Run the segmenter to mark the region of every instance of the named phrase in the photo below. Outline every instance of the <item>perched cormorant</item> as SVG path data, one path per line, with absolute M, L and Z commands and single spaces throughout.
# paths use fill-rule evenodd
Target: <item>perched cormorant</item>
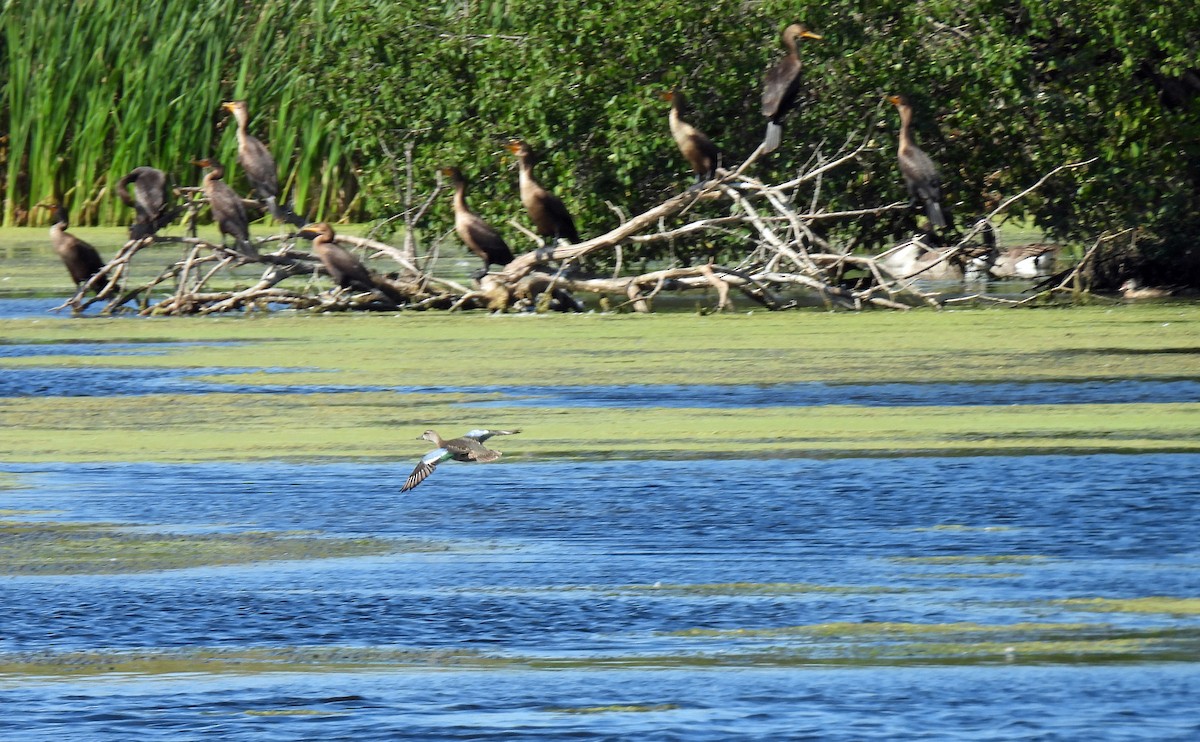
M 795 23 L 784 29 L 781 39 L 787 53 L 766 71 L 763 79 L 762 102 L 762 114 L 768 118 L 767 130 L 762 147 L 764 153 L 769 153 L 778 148 L 781 140 L 783 121 L 795 103 L 800 87 L 801 62 L 798 55 L 797 42 L 802 39 L 820 40 L 824 37 L 809 31 L 803 24 Z
M 225 102 L 221 106 L 232 113 L 237 123 L 238 161 L 255 191 L 266 203 L 271 214 L 279 221 L 302 227 L 307 223 L 303 218 L 277 203 L 279 193 L 277 169 L 274 159 L 267 147 L 258 139 L 248 133 L 248 111 L 245 100 Z
M 135 168 L 119 180 L 116 185 L 116 193 L 124 203 L 135 211 L 135 222 L 129 228 L 130 239 L 137 240 L 154 234 L 160 229 L 173 221 L 179 210 L 172 207 L 170 200 L 170 191 L 165 173 L 159 169 L 147 166 L 141 166 Z M 133 183 L 133 194 L 127 188 Z
M 346 249 L 337 244 L 335 232 L 328 223 L 320 222 L 305 225 L 298 235 L 303 238 L 312 239 L 314 252 L 334 283 L 343 289 L 354 289 L 374 293 L 386 303 L 398 306 L 402 299 L 395 289 L 382 280 L 377 280 L 360 260 Z
M 497 230 L 469 209 L 466 202 L 467 181 L 458 167 L 446 167 L 441 170 L 443 175 L 449 177 L 455 189 L 453 204 L 456 232 L 471 251 L 483 260 L 484 274 L 492 264 L 503 266 L 512 261 L 514 257 L 512 252 Z
M 224 166 L 217 160 L 210 158 L 192 161 L 191 164 L 210 169 L 203 179 L 202 188 L 209 201 L 210 209 L 223 239 L 227 235 L 233 238 L 239 252 L 251 259 L 258 259 L 258 252 L 249 240 L 249 220 L 241 197 L 226 183 L 222 180 L 225 172 Z
M 418 463 L 407 479 L 400 492 L 407 491 L 415 487 L 430 475 L 439 463 L 449 460 L 484 463 L 491 462 L 501 458 L 501 452 L 487 448 L 481 444 L 492 436 L 518 434 L 520 430 L 505 431 L 501 430 L 475 429 L 470 431 L 461 437 L 444 441 L 435 430 L 427 430 L 417 439 L 428 440 L 438 447 L 425 455 Z
M 537 157 L 524 141 L 516 140 L 507 145 L 508 149 L 517 156 L 519 165 L 519 188 L 522 202 L 539 235 L 545 238 L 551 246 L 556 239 L 561 238 L 576 244 L 580 239 L 572 218 L 561 200 L 543 187 L 534 179 L 532 171 Z
M 684 157 L 688 161 L 696 175 L 698 183 L 702 183 L 715 177 L 719 156 L 718 149 L 705 134 L 681 118 L 685 100 L 683 94 L 675 90 L 662 93 L 663 99 L 670 102 L 669 125 L 671 133 Z
M 902 95 L 891 95 L 886 99 L 897 107 L 901 123 L 899 138 L 898 155 L 899 168 L 904 179 L 912 204 L 922 203 L 930 223 L 939 231 L 945 229 L 948 221 L 943 212 L 941 205 L 940 177 L 936 166 L 930 157 L 916 145 L 911 129 L 912 109 L 906 97 Z
M 67 211 L 60 204 L 50 205 L 39 204 L 41 208 L 51 209 L 53 221 L 49 229 L 49 233 L 54 249 L 65 265 L 77 290 L 86 284 L 105 267 L 105 263 L 95 248 L 88 243 L 67 232 L 69 225 Z M 99 293 L 98 287 L 95 292 Z

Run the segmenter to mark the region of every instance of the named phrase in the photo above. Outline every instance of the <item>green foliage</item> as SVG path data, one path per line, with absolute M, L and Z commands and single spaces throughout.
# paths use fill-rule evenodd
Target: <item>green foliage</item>
M 826 37 L 802 46 L 806 84 L 802 109 L 787 122 L 784 147 L 757 169 L 764 178 L 784 178 L 814 158 L 829 158 L 848 140 L 871 135 L 878 149 L 821 182 L 821 202 L 831 209 L 871 206 L 905 198 L 894 162 L 896 115 L 881 97 L 903 91 L 915 102 L 918 140 L 941 166 L 946 193 L 960 224 L 969 222 L 1063 163 L 1100 158 L 1088 168 L 1055 178 L 1014 211 L 1061 238 L 1090 240 L 1100 231 L 1142 227 L 1144 253 L 1186 262 L 1200 229 L 1200 48 L 1194 41 L 1200 6 L 1178 0 L 1153 5 L 1085 0 L 885 3 L 667 0 L 623 5 L 520 0 L 266 0 L 254 4 L 228 0 L 102 0 L 65 6 L 33 0 L 10 0 L 4 5 L 3 98 L 0 113 L 8 122 L 4 223 L 21 222 L 23 210 L 56 191 L 70 201 L 75 219 L 107 222 L 127 216 L 106 190 L 113 178 L 139 164 L 155 164 L 195 183 L 186 160 L 211 151 L 232 161 L 233 141 L 218 103 L 234 96 L 250 100 L 253 132 L 273 145 L 283 179 L 307 214 L 360 219 L 393 214 L 403 206 L 405 145 L 412 145 L 416 190 L 431 190 L 437 166 L 458 164 L 474 184 L 471 205 L 521 244 L 505 222 L 524 219 L 515 197 L 515 173 L 501 146 L 509 137 L 525 138 L 543 157 L 538 176 L 569 203 L 586 237 L 611 229 L 618 219 L 608 204 L 634 214 L 688 182 L 688 169 L 670 139 L 660 90 L 678 85 L 696 107 L 690 119 L 722 147 L 727 165 L 741 162 L 763 136 L 758 100 L 761 71 L 779 53 L 778 30 L 799 19 Z M 862 222 L 832 227 L 878 243 L 899 225 Z M 447 199 L 428 218 L 438 233 L 450 226 Z

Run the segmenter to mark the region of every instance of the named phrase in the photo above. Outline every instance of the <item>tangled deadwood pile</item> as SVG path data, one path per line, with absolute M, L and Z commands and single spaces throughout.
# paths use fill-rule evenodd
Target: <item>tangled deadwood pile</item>
M 878 254 L 866 255 L 822 238 L 825 225 L 908 210 L 910 204 L 898 203 L 851 211 L 827 211 L 818 204 L 822 176 L 835 169 L 850 167 L 873 146 L 866 138 L 782 183 L 766 183 L 745 174 L 762 153 L 758 150 L 734 170 L 719 169 L 718 177 L 674 195 L 602 235 L 574 244 L 541 245 L 530 232 L 534 247 L 497 271 L 481 275 L 470 285 L 436 275 L 436 260 L 418 259 L 410 228 L 404 248 L 363 237 L 337 236 L 338 244 L 358 253 L 380 283 L 402 298 L 401 309 L 581 310 L 580 294 L 600 295 L 600 308 L 649 312 L 660 293 L 706 290 L 718 311 L 732 308 L 735 293 L 769 310 L 789 309 L 817 297 L 832 307 L 851 309 L 878 307 L 894 309 L 968 301 L 1022 304 L 1073 290 L 1081 264 L 1042 283 L 1037 292 L 1020 301 L 980 293 L 946 299 L 928 288 L 926 279 L 987 277 L 995 256 L 994 225 L 1011 203 L 1031 193 L 1058 172 L 1087 165 L 1090 161 L 1060 166 L 980 219 L 948 245 L 935 246 L 929 238 L 917 235 Z M 148 237 L 127 242 L 101 270 L 61 307 L 80 311 L 100 302 L 104 313 L 131 311 L 143 314 L 201 315 L 255 308 L 282 307 L 320 311 L 395 310 L 395 303 L 380 301 L 380 293 L 328 287 L 322 264 L 296 233 L 255 239 L 256 256 L 193 237 Z M 736 264 L 677 265 L 642 273 L 624 273 L 621 246 L 704 237 L 738 238 L 746 245 Z M 180 244 L 183 254 L 147 282 L 130 282 L 130 263 L 145 247 L 166 242 Z M 229 288 L 228 271 L 261 263 L 262 275 L 251 284 Z M 616 267 L 609 275 L 591 275 L 580 268 L 587 257 L 606 252 Z M 722 215 L 699 217 L 691 212 L 700 203 L 722 205 Z M 442 188 L 438 189 L 406 216 L 411 227 Z M 194 212 L 204 202 L 193 193 L 188 207 Z M 798 198 L 802 192 L 811 195 L 805 205 Z

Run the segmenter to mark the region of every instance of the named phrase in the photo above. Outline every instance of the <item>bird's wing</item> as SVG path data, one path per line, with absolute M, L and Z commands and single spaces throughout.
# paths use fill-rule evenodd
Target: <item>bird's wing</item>
M 547 192 L 544 204 L 547 213 L 554 222 L 558 236 L 562 237 L 573 243 L 579 242 L 579 235 L 573 218 L 562 200 L 552 193 Z
M 505 264 L 512 261 L 513 254 L 497 230 L 489 224 L 478 217 L 467 223 L 466 230 L 471 239 L 485 254 L 479 257 L 489 260 L 489 263 Z M 469 247 L 472 242 L 468 242 Z
M 405 492 L 415 487 L 427 478 L 435 469 L 438 464 L 450 456 L 450 452 L 444 448 L 438 448 L 426 454 L 418 463 L 402 487 L 400 491 Z
M 151 167 L 139 167 L 134 172 L 140 171 L 134 185 L 135 194 L 147 213 L 147 217 L 151 219 L 160 215 L 164 208 L 167 193 L 166 176 L 162 171 Z
M 253 137 L 246 137 L 245 155 L 244 159 L 239 152 L 239 161 L 248 179 L 263 198 L 278 196 L 278 178 L 276 164 L 269 150 L 264 143 Z
M 789 57 L 784 57 L 766 71 L 763 78 L 762 103 L 761 110 L 763 115 L 773 118 L 786 113 L 795 97 L 798 90 L 799 62 Z
M 330 244 L 327 248 L 331 263 L 335 264 L 338 269 L 352 282 L 367 290 L 371 290 L 374 285 L 369 271 L 355 255 L 339 245 Z
M 503 430 L 475 429 L 466 433 L 462 438 L 467 438 L 482 442 L 495 435 L 510 435 L 520 433 L 520 429 L 511 431 Z

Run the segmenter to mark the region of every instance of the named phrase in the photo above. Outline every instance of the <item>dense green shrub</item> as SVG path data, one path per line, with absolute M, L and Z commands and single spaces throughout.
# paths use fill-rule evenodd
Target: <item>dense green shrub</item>
M 458 164 L 476 184 L 473 206 L 499 225 L 520 213 L 511 163 L 501 156 L 504 140 L 521 136 L 544 155 L 539 176 L 572 206 L 585 236 L 603 232 L 618 220 L 609 204 L 633 214 L 687 181 L 687 169 L 670 140 L 660 90 L 680 85 L 696 107 L 692 117 L 736 164 L 763 136 L 757 101 L 761 71 L 778 52 L 777 32 L 789 21 L 802 20 L 826 37 L 803 46 L 808 88 L 804 110 L 789 121 L 784 147 L 755 172 L 766 177 L 783 177 L 817 155 L 829 157 L 848 138 L 871 134 L 878 148 L 858 164 L 823 180 L 821 198 L 831 208 L 877 205 L 905 197 L 892 159 L 897 121 L 882 95 L 903 91 L 916 103 L 919 140 L 941 166 L 948 196 L 962 224 L 1064 163 L 1099 157 L 1090 167 L 1056 178 L 1018 208 L 1057 237 L 1087 241 L 1103 231 L 1139 226 L 1143 271 L 1196 269 L 1200 198 L 1200 5 L 1176 0 L 1151 5 L 1093 0 L 875 2 L 773 2 L 662 0 L 652 3 L 490 1 L 336 0 L 98 0 L 71 4 L 8 0 L 4 6 L 2 118 L 8 122 L 3 181 L 6 225 L 20 222 L 30 205 L 58 193 L 80 221 L 128 218 L 105 187 L 135 165 L 152 164 L 174 172 L 184 184 L 199 179 L 187 160 L 211 152 L 232 161 L 234 141 L 218 104 L 232 96 L 249 99 L 254 132 L 272 145 L 299 206 L 310 215 L 364 219 L 393 213 L 401 207 L 404 147 L 412 145 L 416 188 L 429 191 L 438 165 Z M 870 241 L 881 240 L 896 225 L 862 222 L 843 227 Z M 444 199 L 429 216 L 437 231 L 450 224 Z

